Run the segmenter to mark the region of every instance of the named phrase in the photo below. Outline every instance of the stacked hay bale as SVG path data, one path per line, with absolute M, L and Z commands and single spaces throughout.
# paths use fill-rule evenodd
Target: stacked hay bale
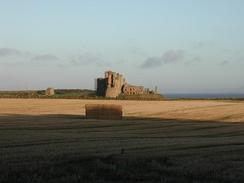
M 55 94 L 55 92 L 54 88 L 50 88 L 50 87 L 46 89 L 45 94 L 45 95 L 50 96 L 56 95 Z
M 122 118 L 122 107 L 121 105 L 111 104 L 86 104 L 85 106 L 86 114 L 86 118 L 91 119 L 102 119 L 117 120 L 121 120 Z

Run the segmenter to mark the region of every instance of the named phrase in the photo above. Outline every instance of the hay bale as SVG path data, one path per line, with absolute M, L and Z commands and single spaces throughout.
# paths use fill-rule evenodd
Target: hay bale
M 86 104 L 85 107 L 86 114 L 86 118 L 91 119 L 102 119 L 121 120 L 122 118 L 122 107 L 121 105 L 111 104 Z
M 47 88 L 45 92 L 45 95 L 50 96 L 51 96 L 55 95 L 55 91 L 54 88 Z

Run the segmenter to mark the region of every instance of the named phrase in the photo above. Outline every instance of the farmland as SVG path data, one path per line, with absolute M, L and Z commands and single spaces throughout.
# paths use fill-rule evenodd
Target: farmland
M 218 101 L 198 100 L 190 101 L 184 100 L 180 101 L 134 101 L 100 100 L 30 99 L 0 99 L 0 182 L 126 182 L 244 182 L 244 101 Z M 85 118 L 85 104 L 122 104 L 124 115 L 123 120 L 94 120 Z

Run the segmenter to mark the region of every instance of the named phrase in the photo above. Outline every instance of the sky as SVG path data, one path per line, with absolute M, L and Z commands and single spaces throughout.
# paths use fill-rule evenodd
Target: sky
M 132 84 L 153 88 L 157 86 L 161 93 L 244 93 L 244 0 L 238 0 L 99 0 L 0 0 L 0 90 L 19 90 L 44 89 L 48 87 L 61 88 L 81 88 L 94 89 L 94 78 L 103 77 L 106 70 L 112 70 L 123 74 L 127 81 Z

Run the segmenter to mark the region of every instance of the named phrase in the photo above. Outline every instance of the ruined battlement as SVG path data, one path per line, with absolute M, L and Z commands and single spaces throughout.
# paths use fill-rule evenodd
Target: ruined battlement
M 105 77 L 103 78 L 98 78 L 97 81 L 97 94 L 98 96 L 102 96 L 114 98 L 118 96 L 121 92 L 122 87 L 125 83 L 125 80 L 121 74 L 114 72 L 110 71 L 106 71 L 105 73 Z
M 137 86 L 128 84 L 122 74 L 110 71 L 106 71 L 105 73 L 105 77 L 103 78 L 97 78 L 96 83 L 96 91 L 98 96 L 102 96 L 110 98 L 114 98 L 118 97 L 121 93 L 123 93 L 127 95 L 131 95 L 146 94 L 147 92 L 144 88 L 143 86 Z

